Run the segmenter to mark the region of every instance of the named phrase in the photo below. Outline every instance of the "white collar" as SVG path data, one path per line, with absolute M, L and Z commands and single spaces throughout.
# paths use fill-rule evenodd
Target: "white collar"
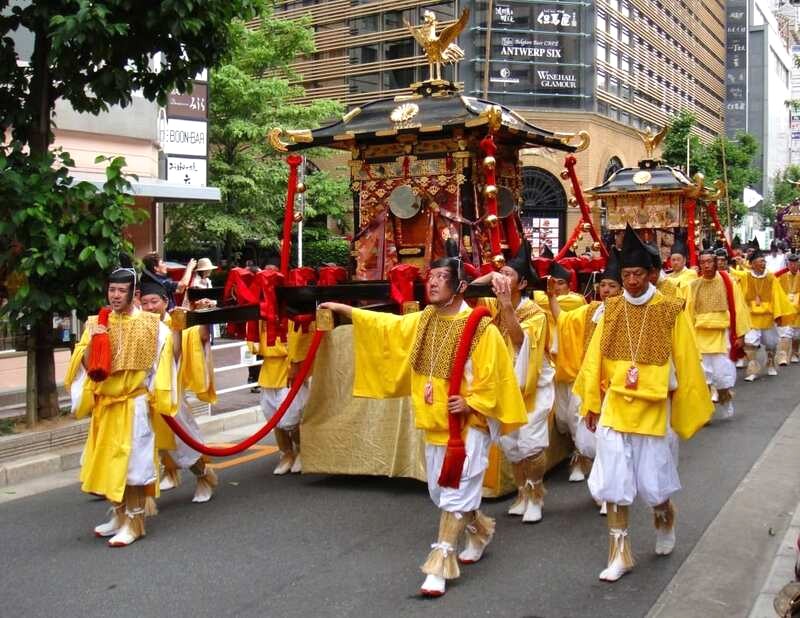
M 756 274 L 755 272 L 751 270 L 750 274 L 755 278 L 761 279 L 766 277 L 768 273 L 768 272 L 766 268 L 761 275 Z
M 647 290 L 643 294 L 638 297 L 632 297 L 627 291 L 623 291 L 623 296 L 627 302 L 631 304 L 636 306 L 640 306 L 645 304 L 651 300 L 656 292 L 656 287 L 649 283 Z

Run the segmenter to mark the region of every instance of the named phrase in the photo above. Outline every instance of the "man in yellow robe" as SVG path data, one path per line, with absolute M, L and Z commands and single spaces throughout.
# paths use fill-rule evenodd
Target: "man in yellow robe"
M 654 511 L 656 534 L 655 554 L 664 555 L 672 552 L 675 542 L 675 511 L 670 499 L 680 488 L 676 455 L 668 432 L 670 428 L 682 438 L 688 439 L 708 421 L 713 411 L 692 329 L 683 308 L 683 300 L 664 297 L 649 283 L 648 272 L 652 267 L 652 257 L 631 227 L 627 227 L 621 256 L 623 296 L 607 299 L 604 314 L 597 325 L 575 384 L 575 391 L 582 400 L 581 412 L 588 428 L 597 434 L 597 453 L 588 484 L 594 500 L 608 502 L 609 563 L 599 576 L 602 581 L 616 581 L 634 567 L 628 528 L 628 509 L 638 494 Z
M 196 440 L 202 441 L 202 434 L 188 401 L 188 392 L 193 391 L 199 400 L 209 403 L 216 403 L 216 396 L 208 326 L 195 326 L 173 333 L 173 354 L 177 365 L 178 409 L 176 418 L 183 428 Z M 198 480 L 192 502 L 202 503 L 210 500 L 218 483 L 216 474 L 202 455 L 175 436 L 160 414 L 153 414 L 152 421 L 155 433 L 156 447 L 160 454 L 164 472 L 159 489 L 163 491 L 177 487 L 180 483 L 180 470 L 190 470 Z M 167 312 L 168 295 L 166 289 L 157 281 L 143 279 L 140 298 L 142 310 L 158 315 L 167 326 L 171 326 L 171 316 Z M 201 300 L 194 304 L 193 308 L 201 308 L 208 305 Z
M 594 436 L 580 420 L 580 398 L 572 390 L 589 344 L 597 324 L 604 313 L 606 300 L 620 295 L 622 291 L 618 257 L 616 248 L 612 248 L 605 270 L 599 274 L 597 290 L 599 299 L 571 311 L 561 311 L 557 298 L 552 292 L 554 286 L 548 285 L 551 311 L 556 316 L 558 325 L 558 361 L 556 367 L 556 379 L 560 377 L 569 389 L 574 407 L 569 410 L 570 416 L 560 421 L 569 429 L 575 448 L 571 464 L 570 481 L 581 481 L 589 474 L 596 451 L 596 441 Z M 601 504 L 601 512 L 605 514 L 605 505 Z
M 758 359 L 758 352 L 762 346 L 766 352 L 766 361 L 767 375 L 776 377 L 777 373 L 775 354 L 778 346 L 779 335 L 776 326 L 789 325 L 796 315 L 796 310 L 777 278 L 766 270 L 766 261 L 762 251 L 756 248 L 750 258 L 750 271 L 739 280 L 747 304 L 750 312 L 751 328 L 744 337 L 745 351 L 748 361 L 745 380 L 753 382 L 760 373 L 761 365 Z
M 800 362 L 800 355 L 798 351 L 800 344 L 800 268 L 800 257 L 796 254 L 789 254 L 787 259 L 788 269 L 779 275 L 778 279 L 789 301 L 798 313 L 791 319 L 789 324 L 778 327 L 779 336 L 778 365 L 786 365 L 790 361 L 794 363 Z
M 499 439 L 500 446 L 511 465 L 518 491 L 516 498 L 508 510 L 508 514 L 522 517 L 523 524 L 541 521 L 545 491 L 543 480 L 546 469 L 546 449 L 549 444 L 548 418 L 554 403 L 554 371 L 548 350 L 549 334 L 547 319 L 544 312 L 534 301 L 524 295 L 528 285 L 536 280 L 529 257 L 530 253 L 525 244 L 518 255 L 499 270 L 477 278 L 473 284 L 491 283 L 497 299 L 487 298 L 480 301 L 491 310 L 495 322 L 500 329 L 513 362 L 516 375 L 528 413 L 528 420 L 525 425 Z
M 691 282 L 688 288 L 687 299 L 687 312 L 695 330 L 695 335 L 699 351 L 702 355 L 702 363 L 707 382 L 712 390 L 712 401 L 721 405 L 723 418 L 731 418 L 734 413 L 732 390 L 736 381 L 736 368 L 731 356 L 731 343 L 730 339 L 731 315 L 735 315 L 735 333 L 736 346 L 741 349 L 744 345 L 744 336 L 750 328 L 749 312 L 738 284 L 730 277 L 731 295 L 730 299 L 723 277 L 717 271 L 717 260 L 713 250 L 704 250 L 700 252 L 699 262 L 701 277 Z
M 426 576 L 420 591 L 423 596 L 440 596 L 445 593 L 446 580 L 457 578 L 460 574 L 456 553 L 461 533 L 466 530 L 466 547 L 457 557 L 463 563 L 473 563 L 480 559 L 494 532 L 495 521 L 480 512 L 483 479 L 488 463 L 490 434 L 507 433 L 526 425 L 528 415 L 511 359 L 500 331 L 488 318 L 481 321 L 472 343 L 459 394 L 448 396 L 449 379 L 459 339 L 470 313 L 462 295 L 468 283 L 463 264 L 459 258 L 443 258 L 432 263 L 426 287 L 430 304 L 424 311 L 400 316 L 357 309 L 337 303 L 324 303 L 320 306 L 352 318 L 355 359 L 353 396 L 377 398 L 411 397 L 416 426 L 425 432 L 426 470 L 430 497 L 441 511 L 438 539 L 422 568 Z M 463 421 L 463 436 L 467 455 L 458 489 L 441 487 L 438 482 L 447 447 L 450 414 L 457 414 Z
M 159 321 L 158 316 L 135 309 L 133 303 L 136 280 L 135 270 L 121 267 L 110 274 L 107 290 L 107 298 L 112 310 L 107 328 L 99 324 L 96 317 L 90 317 L 82 337 L 72 355 L 65 379 L 65 386 L 70 391 L 73 411 L 78 419 L 91 415 L 89 432 L 84 450 L 80 477 L 82 491 L 103 496 L 112 503 L 112 518 L 93 530 L 98 537 L 110 537 L 108 544 L 114 547 L 129 545 L 145 534 L 144 518 L 146 497 L 157 492 L 158 470 L 154 435 L 150 419 L 150 410 L 158 414 L 176 414 L 176 401 L 172 341 L 169 329 Z M 111 374 L 104 380 L 96 383 L 88 377 L 85 366 L 92 335 L 108 331 L 111 354 Z
M 698 277 L 697 271 L 693 268 L 686 267 L 688 250 L 684 242 L 680 239 L 676 239 L 670 250 L 670 263 L 672 270 L 668 277 L 677 287 L 679 296 L 685 299 L 686 293 L 686 289 L 690 283 Z

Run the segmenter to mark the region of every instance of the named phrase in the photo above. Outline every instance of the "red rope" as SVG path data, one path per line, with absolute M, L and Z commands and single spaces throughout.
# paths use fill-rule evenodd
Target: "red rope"
M 690 267 L 696 267 L 698 263 L 697 260 L 697 250 L 695 238 L 696 226 L 695 222 L 696 210 L 696 201 L 690 198 L 685 203 L 685 207 L 687 215 L 687 235 L 688 259 Z
M 466 456 L 465 444 L 462 438 L 461 415 L 457 414 L 448 414 L 449 435 L 445 457 L 442 466 L 438 483 L 442 487 L 458 488 Z M 458 395 L 460 392 L 464 369 L 467 361 L 473 337 L 481 319 L 490 316 L 489 310 L 483 306 L 478 306 L 473 310 L 468 318 L 463 332 L 459 341 L 449 381 L 448 395 Z
M 577 161 L 573 155 L 569 155 L 565 160 L 565 167 L 572 186 L 574 195 L 577 200 L 581 213 L 583 222 L 589 223 L 589 230 L 594 242 L 599 243 L 599 250 L 603 258 L 607 259 L 609 254 L 607 249 L 601 239 L 593 223 L 590 209 L 586 201 L 579 182 L 575 168 Z M 565 256 L 572 243 L 564 245 L 555 259 L 558 260 Z
M 161 416 L 176 435 L 191 448 L 205 455 L 216 457 L 224 457 L 234 455 L 242 452 L 261 440 L 274 429 L 286 413 L 311 369 L 319 346 L 326 331 L 316 331 L 313 338 L 307 355 L 300 368 L 288 393 L 278 409 L 265 425 L 254 434 L 235 445 L 228 447 L 209 446 L 197 441 L 190 435 L 186 431 L 174 417 L 166 415 Z
M 731 360 L 736 361 L 745 356 L 744 351 L 736 346 L 737 336 L 736 330 L 737 318 L 734 294 L 733 287 L 733 283 L 728 273 L 723 271 L 718 271 L 724 283 L 729 313 L 729 337 L 730 347 L 729 356 Z

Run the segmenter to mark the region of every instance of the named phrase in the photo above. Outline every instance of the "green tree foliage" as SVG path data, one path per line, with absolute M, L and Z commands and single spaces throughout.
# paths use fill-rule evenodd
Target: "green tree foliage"
M 275 20 L 265 11 L 257 29 L 249 30 L 242 21 L 234 21 L 230 27 L 232 44 L 219 67 L 210 73 L 209 119 L 210 125 L 209 182 L 221 190 L 222 204 L 197 205 L 191 204 L 171 206 L 166 214 L 169 221 L 168 247 L 190 251 L 200 242 L 221 244 L 228 258 L 247 241 L 255 241 L 263 247 L 276 249 L 279 245 L 286 195 L 288 169 L 285 158 L 268 144 L 266 137 L 270 128 L 310 128 L 342 112 L 340 104 L 330 101 L 317 101 L 303 105 L 297 103 L 303 96 L 303 88 L 291 83 L 293 75 L 288 66 L 299 55 L 313 53 L 313 32 L 308 18 L 293 20 Z M 327 216 L 341 221 L 351 202 L 346 181 L 333 178 L 328 173 L 319 172 L 307 175 L 305 182 L 307 186 L 304 237 L 313 240 L 327 237 Z M 313 156 L 322 156 L 322 151 L 305 153 Z
M 172 89 L 186 90 L 191 79 L 203 68 L 216 65 L 233 37 L 228 24 L 236 17 L 249 18 L 262 8 L 263 0 L 174 0 L 144 3 L 127 0 L 34 0 L 25 3 L 0 0 L 0 127 L 3 137 L 3 148 L 0 215 L 3 252 L 0 256 L 0 267 L 14 280 L 24 282 L 6 308 L 16 317 L 18 327 L 30 330 L 29 365 L 35 361 L 39 417 L 51 417 L 58 413 L 53 355 L 51 314 L 77 308 L 83 312 L 96 309 L 105 272 L 116 260 L 114 253 L 122 247 L 123 228 L 135 219 L 127 204 L 121 159 L 112 161 L 107 169 L 107 182 L 100 192 L 88 184 L 73 185 L 66 168 L 52 169 L 54 165 L 70 165 L 68 153 L 50 153 L 52 113 L 56 99 L 64 99 L 77 111 L 97 114 L 112 105 L 126 106 L 137 89 L 148 99 L 164 103 Z M 12 34 L 32 37 L 33 51 L 29 62 L 22 62 Z
M 787 168 L 778 174 L 774 185 L 772 197 L 774 204 L 784 206 L 789 204 L 800 197 L 800 186 L 794 183 L 800 183 L 800 165 L 789 165 Z
M 727 208 L 730 207 L 732 224 L 736 225 L 747 212 L 742 200 L 743 191 L 746 186 L 751 186 L 761 181 L 761 171 L 752 165 L 760 147 L 755 138 L 747 133 L 739 132 L 733 140 L 721 135 L 708 144 L 704 144 L 694 135 L 688 138 L 690 146 L 690 175 L 694 176 L 697 172 L 704 174 L 706 186 L 710 186 L 717 180 L 727 180 L 729 205 L 723 199 L 719 206 L 721 219 L 724 223 L 727 219 Z M 692 114 L 684 111 L 679 114 L 670 125 L 670 130 L 665 138 L 662 152 L 664 161 L 671 166 L 686 168 L 687 139 L 696 120 Z

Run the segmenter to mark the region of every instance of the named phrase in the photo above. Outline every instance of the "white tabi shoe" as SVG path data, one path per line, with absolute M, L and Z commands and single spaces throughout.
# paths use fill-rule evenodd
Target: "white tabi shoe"
M 117 510 L 112 507 L 110 520 L 104 523 L 99 525 L 94 528 L 94 533 L 96 537 L 112 537 L 119 531 L 123 524 L 124 513 L 124 509 L 118 513 Z
M 736 365 L 736 368 L 745 368 L 747 364 L 745 358 L 741 358 L 736 361 L 735 367 Z
M 476 542 L 468 537 L 463 551 L 459 553 L 458 558 L 459 562 L 466 564 L 473 564 L 479 561 L 482 557 L 486 546 L 479 542 Z
M 714 403 L 718 403 L 719 399 L 719 395 L 717 390 L 715 387 L 711 386 L 710 387 L 711 401 Z
M 283 453 L 281 458 L 273 473 L 275 475 L 284 475 L 290 472 L 294 461 L 294 456 L 290 453 Z
M 722 419 L 729 419 L 733 418 L 734 414 L 734 409 L 733 402 L 729 401 L 722 409 L 721 416 Z
M 767 369 L 767 375 L 770 376 L 776 376 L 779 374 L 774 366 L 770 365 Z
M 132 520 L 126 517 L 124 523 L 117 533 L 113 537 L 109 539 L 108 544 L 111 547 L 126 547 L 145 534 L 138 535 L 136 534 Z
M 164 475 L 161 479 L 159 486 L 160 491 L 167 491 L 175 488 L 177 485 L 173 477 L 169 475 Z
M 302 472 L 302 467 L 301 456 L 299 452 L 295 457 L 294 461 L 289 471 L 293 474 L 297 474 Z
M 518 488 L 518 493 L 514 501 L 510 507 L 507 512 L 509 515 L 516 516 L 520 516 L 524 514 L 526 509 L 526 503 L 527 501 L 525 496 L 523 493 L 521 488 Z
M 192 502 L 197 503 L 204 503 L 209 501 L 213 497 L 214 489 L 218 483 L 218 478 L 213 468 L 207 467 L 203 476 L 198 478 L 195 492 L 193 497 Z
M 757 377 L 756 374 L 749 374 L 743 379 L 748 382 L 753 382 L 755 381 Z
M 574 466 L 571 470 L 569 478 L 569 482 L 581 482 L 585 480 L 585 475 L 579 466 Z
M 436 575 L 428 574 L 420 589 L 420 593 L 422 596 L 436 598 L 434 597 L 439 597 L 445 594 L 446 586 L 446 580 L 442 577 Z
M 617 581 L 631 570 L 631 568 L 626 566 L 625 565 L 620 557 L 615 557 L 611 564 L 607 567 L 599 574 L 600 581 L 613 582 Z
M 522 519 L 523 523 L 537 523 L 542 520 L 542 504 L 537 503 L 532 500 L 528 500 Z
M 599 513 L 602 517 L 607 515 L 607 502 L 603 501 L 599 506 Z
M 667 555 L 671 554 L 674 548 L 676 540 L 675 528 L 674 526 L 668 530 L 656 529 L 656 538 L 655 553 L 658 555 Z

